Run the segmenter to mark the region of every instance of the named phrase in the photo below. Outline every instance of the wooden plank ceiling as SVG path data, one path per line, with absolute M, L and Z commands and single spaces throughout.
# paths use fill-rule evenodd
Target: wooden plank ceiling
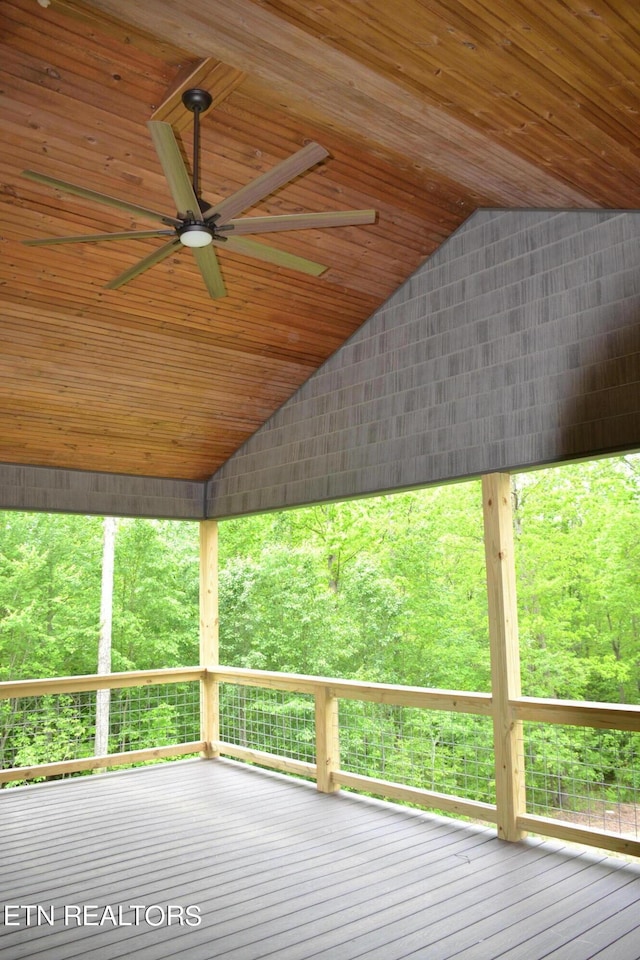
M 0 462 L 191 479 L 206 479 L 477 207 L 588 207 L 637 208 L 640 204 L 639 128 L 640 8 L 636 0 L 207 0 L 95 0 L 4 0 L 0 7 L 0 233 Z M 270 235 L 269 244 L 327 265 L 326 274 L 312 277 L 223 251 L 219 258 L 228 296 L 216 301 L 208 296 L 190 250 L 183 249 L 115 291 L 104 284 L 164 242 L 156 239 L 39 247 L 22 246 L 21 239 L 157 227 L 120 210 L 30 182 L 20 174 L 26 168 L 173 215 L 175 208 L 145 123 L 154 116 L 170 119 L 191 162 L 191 116 L 170 95 L 192 71 L 215 96 L 215 105 L 202 119 L 201 193 L 213 204 L 314 139 L 326 146 L 331 157 L 246 212 L 247 216 L 371 207 L 379 212 L 376 224 Z

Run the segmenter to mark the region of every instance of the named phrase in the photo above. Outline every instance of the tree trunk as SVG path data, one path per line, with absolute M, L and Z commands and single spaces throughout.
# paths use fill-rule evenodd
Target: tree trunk
M 117 519 L 112 517 L 105 517 L 103 528 L 103 548 L 99 637 L 97 674 L 109 674 L 111 670 L 112 618 L 114 572 L 115 542 Z M 108 752 L 110 701 L 110 689 L 97 691 L 96 702 L 95 756 L 105 756 Z

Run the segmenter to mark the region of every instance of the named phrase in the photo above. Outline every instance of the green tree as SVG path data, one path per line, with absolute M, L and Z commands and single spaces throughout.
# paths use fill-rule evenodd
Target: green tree
M 198 525 L 164 521 L 124 520 L 120 522 L 116 555 L 113 624 L 113 670 L 150 669 L 198 663 Z
M 617 458 L 554 468 L 514 478 L 519 617 L 524 691 L 528 695 L 638 703 L 640 675 L 640 488 L 637 475 L 625 460 Z M 638 459 L 631 458 L 632 468 Z
M 96 518 L 0 512 L 0 679 L 36 678 L 63 674 L 92 672 L 95 668 L 96 650 L 96 599 L 99 595 L 100 560 L 100 520 Z

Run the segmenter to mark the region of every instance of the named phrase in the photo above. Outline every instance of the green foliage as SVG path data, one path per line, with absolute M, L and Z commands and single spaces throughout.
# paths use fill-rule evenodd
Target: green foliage
M 99 622 L 102 537 L 102 518 L 0 512 L 0 679 L 23 679 L 92 673 L 96 671 Z M 196 664 L 198 657 L 198 547 L 197 526 L 164 521 L 120 520 L 117 534 L 114 602 L 113 671 Z
M 332 504 L 264 517 L 226 521 L 221 526 L 220 615 L 222 660 L 233 665 L 410 684 L 487 691 L 490 677 L 480 488 L 478 482 L 342 504 Z M 233 556 L 222 544 L 233 542 Z
M 197 663 L 199 654 L 198 627 L 198 570 L 199 556 L 197 526 L 172 522 L 124 520 L 119 523 L 116 541 L 116 565 L 114 579 L 113 641 L 113 670 L 149 669 Z
M 491 721 L 485 718 L 441 712 L 349 701 L 341 705 L 341 761 L 345 769 L 363 775 L 484 802 L 495 803 L 492 728 Z
M 178 724 L 179 720 L 176 705 L 168 702 L 157 702 L 143 712 L 137 711 L 132 715 L 128 709 L 128 698 L 126 694 L 114 704 L 115 708 L 111 718 L 111 732 L 109 752 L 115 753 L 134 750 L 180 742 L 178 738 Z
M 95 635 L 95 613 L 87 599 L 99 589 L 100 567 L 100 519 L 80 517 L 56 517 L 38 514 L 0 513 L 0 679 L 15 679 L 87 672 L 95 669 L 95 656 L 86 657 L 87 642 Z
M 519 614 L 524 691 L 525 695 L 638 703 L 640 694 L 640 476 L 637 469 L 639 458 L 622 458 L 570 465 L 515 478 L 515 516 Z

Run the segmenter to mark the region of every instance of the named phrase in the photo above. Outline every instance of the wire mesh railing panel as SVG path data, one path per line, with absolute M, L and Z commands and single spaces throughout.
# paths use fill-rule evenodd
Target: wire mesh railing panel
M 96 692 L 90 691 L 70 694 L 57 694 L 35 697 L 27 697 L 0 701 L 0 768 L 23 767 L 93 756 L 94 750 L 96 707 Z
M 353 701 L 341 701 L 339 708 L 340 724 L 341 768 L 349 772 L 477 801 L 495 803 L 495 787 L 492 719 L 485 717 Z
M 200 692 L 198 683 L 178 683 L 122 688 L 111 692 L 109 752 L 115 753 L 196 741 L 200 739 Z
M 549 724 L 527 721 L 523 726 L 523 737 L 519 752 L 525 771 L 528 814 L 558 819 L 625 836 L 640 837 L 640 733 Z
M 234 745 L 305 762 L 315 763 L 315 699 L 312 695 L 252 687 L 223 682 L 220 687 L 220 734 L 221 740 Z
M 5 770 L 93 757 L 96 752 L 96 714 L 98 697 L 107 694 L 109 705 L 108 754 L 112 754 L 200 741 L 200 695 L 198 682 L 187 682 L 122 688 L 99 692 L 90 691 L 0 700 L 0 769 Z

